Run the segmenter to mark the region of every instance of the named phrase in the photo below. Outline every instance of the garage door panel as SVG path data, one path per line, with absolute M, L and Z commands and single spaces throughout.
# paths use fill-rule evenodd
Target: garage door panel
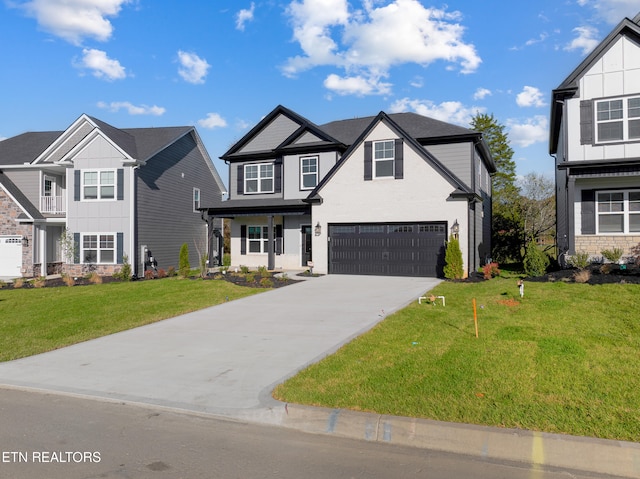
M 367 224 L 329 225 L 329 272 L 336 274 L 360 274 L 406 276 L 425 276 L 430 277 L 441 276 L 444 264 L 444 243 L 446 239 L 446 222 L 437 223 Z
M 13 278 L 21 276 L 22 256 L 22 236 L 0 236 L 0 276 Z

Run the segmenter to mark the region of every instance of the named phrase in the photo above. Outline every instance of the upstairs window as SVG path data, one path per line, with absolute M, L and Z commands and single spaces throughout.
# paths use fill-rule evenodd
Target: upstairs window
M 200 208 L 200 189 L 198 188 L 193 188 L 193 211 L 198 213 L 198 209 Z
M 246 194 L 259 193 L 274 193 L 274 163 L 266 163 L 264 164 L 257 164 L 245 165 L 244 174 L 244 191 Z
M 615 99 L 600 101 L 596 102 L 597 142 L 610 142 L 640 139 L 640 97 L 632 97 L 634 98 Z
M 318 157 L 302 157 L 300 160 L 300 164 L 301 180 L 300 178 L 301 189 L 312 189 L 316 187 L 318 183 Z
M 383 141 L 374 142 L 373 152 L 374 168 L 374 177 L 379 178 L 394 177 L 395 149 L 395 144 L 394 140 L 387 140 Z
M 111 200 L 115 199 L 116 181 L 116 177 L 115 170 L 96 170 L 94 171 L 83 171 L 82 178 L 82 182 L 83 200 Z

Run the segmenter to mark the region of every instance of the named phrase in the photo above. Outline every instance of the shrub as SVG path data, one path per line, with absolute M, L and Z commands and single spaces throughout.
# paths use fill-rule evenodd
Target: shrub
M 261 278 L 268 278 L 271 276 L 266 266 L 261 266 L 259 267 L 258 268 L 258 273 Z
M 4 288 L 5 287 L 7 283 L 5 281 L 1 280 L 0 281 L 0 289 Z
M 586 283 L 590 280 L 591 276 L 591 272 L 587 269 L 580 269 L 574 273 L 574 281 L 577 283 Z
M 158 278 L 163 278 L 167 277 L 167 271 L 166 271 L 162 268 L 161 268 L 157 270 L 157 274 Z
M 187 243 L 184 243 L 181 247 L 179 257 L 179 272 L 180 276 L 184 278 L 188 277 L 191 269 L 189 261 L 189 251 Z
M 33 283 L 34 287 L 39 288 L 46 286 L 46 277 L 42 276 L 36 278 Z
M 282 273 L 278 278 L 279 281 L 283 281 L 283 282 L 288 280 L 289 278 L 288 274 L 286 273 Z
M 568 264 L 576 268 L 580 269 L 584 269 L 588 267 L 591 263 L 590 257 L 589 253 L 585 252 L 578 252 L 567 259 Z
M 125 253 L 123 256 L 123 264 L 120 270 L 113 274 L 114 278 L 124 281 L 130 281 L 132 274 L 132 269 L 130 263 L 129 265 L 128 257 Z
M 448 279 L 460 279 L 464 276 L 462 253 L 460 249 L 459 240 L 452 235 L 451 235 L 447 244 L 445 254 L 444 276 Z
M 500 272 L 498 263 L 494 262 L 486 264 L 482 267 L 483 274 L 485 279 L 487 279 L 487 280 L 500 275 Z
M 144 279 L 146 280 L 150 280 L 155 278 L 155 275 L 153 270 L 152 270 L 149 269 L 144 272 Z
M 240 272 L 243 274 L 247 274 L 251 271 L 250 270 L 248 266 L 240 265 Z
M 273 287 L 273 282 L 270 278 L 266 277 L 264 277 L 260 280 L 260 284 L 262 287 L 269 288 Z
M 230 253 L 224 253 L 223 256 L 223 266 L 227 267 L 228 268 L 231 264 L 231 257 Z
M 170 266 L 168 269 L 167 274 L 169 277 L 173 277 L 177 275 L 175 268 L 176 267 Z
M 89 282 L 93 284 L 102 284 L 103 280 L 101 276 L 97 273 L 95 272 L 91 272 L 88 277 Z
M 612 264 L 610 263 L 604 263 L 606 264 L 602 264 L 599 269 L 600 273 L 605 274 L 610 274 L 613 269 Z
M 601 251 L 602 256 L 612 263 L 618 263 L 621 258 L 623 254 L 623 250 L 619 248 L 615 248 L 611 249 L 606 249 Z
M 255 273 L 247 273 L 245 276 L 245 280 L 249 283 L 254 283 L 255 281 Z
M 63 282 L 68 286 L 70 287 L 75 285 L 75 278 L 67 274 L 63 274 L 62 277 Z
M 18 278 L 14 280 L 13 285 L 14 288 L 22 288 L 24 285 L 24 279 L 22 278 Z
M 535 241 L 531 240 L 527 245 L 523 264 L 525 273 L 529 276 L 540 276 L 545 273 L 550 261 L 548 256 L 540 250 Z

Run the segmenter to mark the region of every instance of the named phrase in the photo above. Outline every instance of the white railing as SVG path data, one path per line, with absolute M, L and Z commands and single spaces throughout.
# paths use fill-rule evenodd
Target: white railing
M 66 213 L 65 208 L 64 196 L 40 196 L 40 211 L 43 213 L 49 213 L 62 214 Z

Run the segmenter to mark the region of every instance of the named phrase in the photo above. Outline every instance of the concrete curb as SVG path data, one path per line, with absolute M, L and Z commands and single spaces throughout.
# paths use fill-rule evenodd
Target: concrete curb
M 272 424 L 315 434 L 325 434 L 471 456 L 492 460 L 528 464 L 534 467 L 568 469 L 592 474 L 632 478 L 640 478 L 640 443 L 571 436 L 523 430 L 498 428 L 383 415 L 338 409 L 331 409 L 289 404 L 283 404 L 273 408 L 249 411 L 235 417 L 247 421 Z

